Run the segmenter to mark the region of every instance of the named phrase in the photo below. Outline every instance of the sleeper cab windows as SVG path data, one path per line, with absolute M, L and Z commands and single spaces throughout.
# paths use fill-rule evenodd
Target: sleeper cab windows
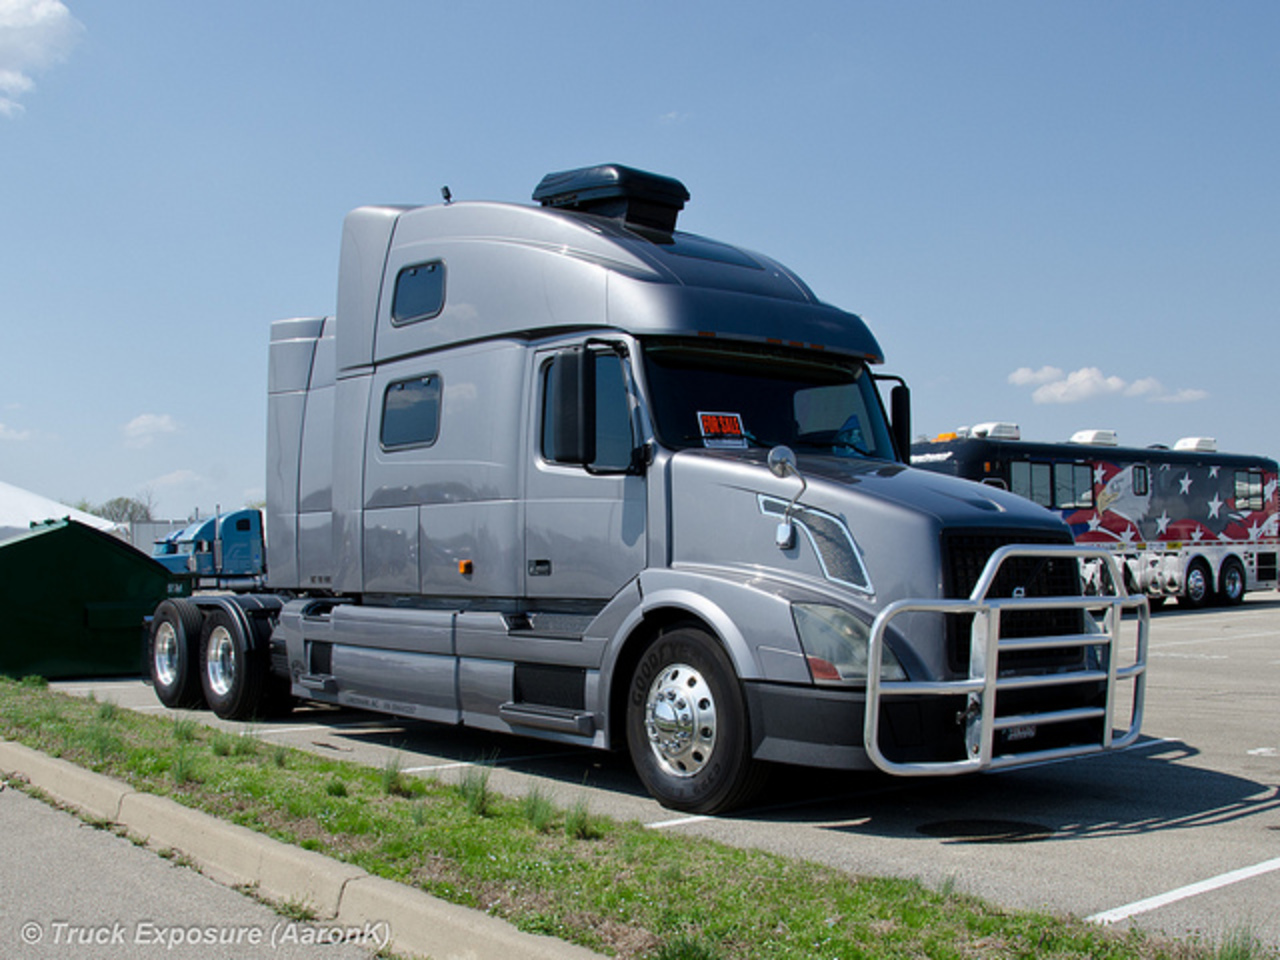
M 445 267 L 440 260 L 404 267 L 397 275 L 392 304 L 392 323 L 397 326 L 432 318 L 440 314 L 443 308 L 445 293 Z
M 433 444 L 438 436 L 441 390 L 440 377 L 434 374 L 390 383 L 384 395 L 380 436 L 381 446 L 386 449 Z

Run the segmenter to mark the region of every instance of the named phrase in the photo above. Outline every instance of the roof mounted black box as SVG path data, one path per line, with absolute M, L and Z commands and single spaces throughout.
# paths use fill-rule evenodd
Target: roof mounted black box
M 691 195 L 679 180 L 616 164 L 605 164 L 545 175 L 531 197 L 543 206 L 574 210 L 620 219 L 628 223 L 669 233 L 674 231 L 678 214 Z

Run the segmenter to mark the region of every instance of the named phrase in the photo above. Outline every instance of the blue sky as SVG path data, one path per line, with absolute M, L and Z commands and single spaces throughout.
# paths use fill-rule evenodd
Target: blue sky
M 1280 3 L 1258 2 L 769 2 L 263 2 L 175 3 L 169 0 L 0 0 L 0 479 L 66 501 L 149 494 L 166 517 L 237 506 L 264 495 L 266 342 L 273 318 L 332 313 L 342 215 L 364 202 L 435 202 L 444 183 L 457 198 L 525 201 L 544 172 L 601 162 L 622 162 L 680 178 L 693 193 L 680 227 L 770 254 L 798 271 L 823 299 L 863 315 L 881 340 L 891 370 L 913 384 L 916 431 L 931 434 L 984 420 L 1015 420 L 1029 439 L 1064 439 L 1080 427 L 1110 427 L 1135 446 L 1207 434 L 1229 451 L 1280 455 L 1275 377 L 1280 331 Z

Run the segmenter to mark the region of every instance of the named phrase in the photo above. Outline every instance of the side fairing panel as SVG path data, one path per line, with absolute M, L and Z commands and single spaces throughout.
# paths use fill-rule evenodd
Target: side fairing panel
M 301 392 L 271 395 L 268 401 L 267 488 L 267 553 L 268 585 L 275 589 L 290 589 L 299 586 L 298 550 L 297 465 L 299 461 L 305 394 Z
M 419 355 L 380 365 L 371 381 L 363 473 L 364 587 L 367 592 L 445 596 L 517 597 L 523 557 L 518 459 L 524 395 L 527 348 L 524 344 L 501 341 L 439 353 Z M 428 380 L 439 387 L 435 429 L 425 442 L 387 443 L 382 430 L 384 407 L 393 402 L 399 384 Z
M 358 593 L 363 590 L 363 472 L 366 418 L 372 379 L 368 374 L 339 379 L 336 386 L 333 443 L 333 506 L 332 547 L 334 559 L 333 588 L 339 592 Z
M 391 235 L 398 218 L 408 207 L 363 207 L 349 213 L 344 222 L 338 282 L 337 315 L 340 331 L 337 344 L 338 370 L 345 374 L 368 367 L 373 360 L 374 324 L 381 292 L 381 281 Z
M 519 547 L 521 506 L 516 500 L 499 500 L 453 504 L 438 503 L 419 507 L 420 565 L 420 592 L 425 595 L 492 597 L 514 597 L 519 595 L 523 560 Z
M 270 586 L 280 589 L 297 588 L 301 583 L 298 562 L 299 481 L 304 428 L 311 387 L 327 374 L 331 383 L 333 369 L 317 370 L 317 360 L 331 359 L 331 355 L 317 349 L 318 344 L 332 344 L 332 318 L 295 318 L 272 323 L 269 350 L 267 456 L 267 516 L 268 574 Z M 325 436 L 322 441 L 327 451 L 331 439 Z

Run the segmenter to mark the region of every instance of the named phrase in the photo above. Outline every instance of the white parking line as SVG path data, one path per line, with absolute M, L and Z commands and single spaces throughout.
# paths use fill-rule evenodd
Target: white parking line
M 1251 866 L 1232 871 L 1152 897 L 1087 917 L 1085 920 L 1105 925 L 1115 923 L 1136 915 L 1154 910 L 1176 902 L 1268 873 L 1280 870 L 1280 857 Z
M 345 723 L 300 725 L 279 727 L 259 727 L 253 729 L 253 733 L 260 737 L 297 733 L 323 731 L 348 730 L 364 730 L 370 732 L 382 730 L 401 730 L 401 725 L 375 721 L 357 721 Z
M 714 817 L 707 815 L 694 815 L 670 820 L 653 822 L 645 824 L 645 827 L 651 829 L 659 829 L 712 820 Z
M 498 757 L 490 760 L 460 761 L 447 762 L 404 768 L 401 772 L 408 774 L 439 771 L 479 766 L 502 767 L 517 763 L 569 756 L 574 756 L 588 751 L 568 751 L 563 753 L 546 753 L 509 757 Z
M 1199 636 L 1190 639 L 1176 640 L 1170 640 L 1152 643 L 1149 648 L 1153 652 L 1161 650 L 1169 647 L 1208 644 L 1241 640 L 1264 639 L 1273 639 L 1276 635 L 1275 630 L 1257 633 L 1230 633 L 1209 637 Z

